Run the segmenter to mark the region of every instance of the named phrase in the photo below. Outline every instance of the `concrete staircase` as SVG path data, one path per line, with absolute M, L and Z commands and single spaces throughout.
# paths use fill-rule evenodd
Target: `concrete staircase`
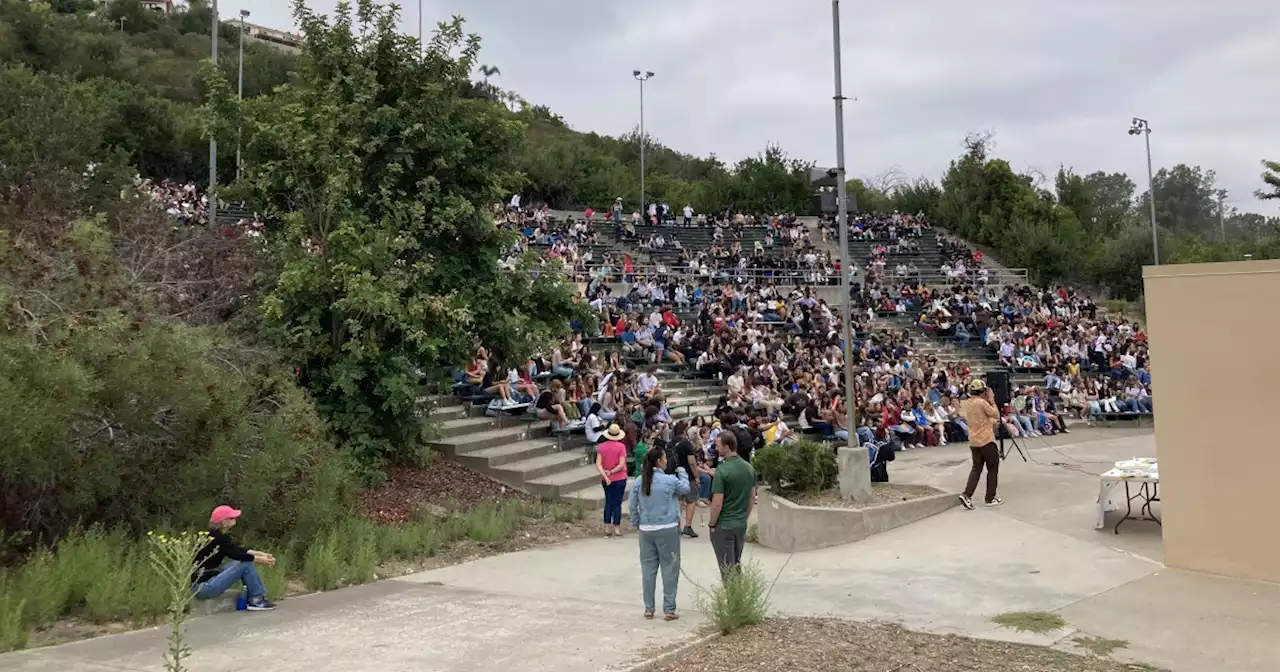
M 551 434 L 549 422 L 505 415 L 488 417 L 482 404 L 469 407 L 456 397 L 427 397 L 433 409 L 429 415 L 436 423 L 436 434 L 427 445 L 445 456 L 513 488 L 544 498 L 583 503 L 590 507 L 603 507 L 603 492 L 599 485 L 599 476 L 587 457 L 585 438 L 580 434 L 558 437 Z M 661 370 L 658 375 L 674 418 L 711 415 L 723 387 L 715 380 L 683 379 L 671 372 Z

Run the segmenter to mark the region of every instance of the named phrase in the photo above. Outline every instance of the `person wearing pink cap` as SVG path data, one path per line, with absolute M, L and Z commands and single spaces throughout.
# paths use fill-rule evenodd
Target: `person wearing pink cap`
M 204 600 L 217 598 L 238 582 L 243 584 L 248 596 L 247 609 L 251 611 L 267 611 L 275 608 L 274 604 L 267 600 L 265 585 L 258 574 L 255 564 L 274 566 L 275 560 L 273 555 L 260 551 L 246 549 L 235 543 L 228 533 L 235 525 L 242 512 L 228 505 L 220 505 L 213 510 L 210 517 L 210 540 L 197 554 L 197 566 L 192 578 L 192 588 L 195 599 Z

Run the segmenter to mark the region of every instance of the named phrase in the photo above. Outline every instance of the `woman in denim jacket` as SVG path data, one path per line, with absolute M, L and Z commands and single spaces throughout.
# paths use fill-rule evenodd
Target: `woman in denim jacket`
M 638 528 L 644 608 L 644 618 L 654 618 L 656 579 L 660 567 L 662 575 L 664 620 L 677 620 L 676 603 L 680 563 L 680 543 L 681 497 L 690 493 L 689 478 L 683 467 L 678 467 L 674 476 L 664 473 L 667 459 L 665 450 L 652 450 L 645 454 L 640 475 L 632 485 L 628 503 L 629 515 L 633 528 Z

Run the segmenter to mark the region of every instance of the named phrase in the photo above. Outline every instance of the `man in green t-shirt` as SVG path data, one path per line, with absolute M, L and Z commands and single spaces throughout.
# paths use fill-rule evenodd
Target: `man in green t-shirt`
M 713 479 L 709 526 L 711 543 L 724 578 L 741 564 L 749 517 L 754 505 L 756 477 L 753 467 L 737 454 L 737 440 L 732 432 L 723 431 L 718 435 L 716 445 L 719 462 Z

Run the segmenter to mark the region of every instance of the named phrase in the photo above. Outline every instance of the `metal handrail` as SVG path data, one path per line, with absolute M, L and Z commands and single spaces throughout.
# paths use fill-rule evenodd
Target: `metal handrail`
M 834 271 L 828 272 L 824 269 L 792 268 L 783 269 L 763 268 L 727 268 L 713 269 L 710 274 L 695 273 L 686 266 L 671 266 L 660 272 L 657 265 L 633 265 L 633 270 L 627 273 L 620 266 L 597 264 L 575 267 L 574 272 L 595 276 L 607 268 L 611 277 L 664 275 L 682 278 L 691 277 L 710 280 L 738 278 L 749 279 L 763 278 L 778 279 L 806 279 L 816 273 L 823 279 L 839 279 L 839 273 Z M 988 269 L 987 284 L 1004 284 L 1010 281 L 1025 282 L 1027 277 L 1025 269 Z M 902 279 L 892 273 L 886 272 L 884 279 L 891 283 L 896 280 L 912 280 L 929 284 L 951 284 L 955 279 L 938 272 L 919 273 Z M 976 279 L 976 274 L 969 273 L 967 279 Z M 865 278 L 864 272 L 857 277 Z

